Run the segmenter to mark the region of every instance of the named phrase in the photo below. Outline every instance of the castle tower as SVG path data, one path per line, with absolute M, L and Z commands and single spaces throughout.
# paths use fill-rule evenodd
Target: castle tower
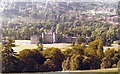
M 53 33 L 53 43 L 56 43 L 58 40 L 58 34 L 54 33 Z
M 57 42 L 56 41 L 56 35 L 57 34 L 53 33 L 53 43 Z
M 30 38 L 31 40 L 31 44 L 38 44 L 40 39 L 40 36 L 36 35 L 34 35 Z
M 42 41 L 44 44 L 45 40 L 45 33 L 43 31 L 42 36 Z

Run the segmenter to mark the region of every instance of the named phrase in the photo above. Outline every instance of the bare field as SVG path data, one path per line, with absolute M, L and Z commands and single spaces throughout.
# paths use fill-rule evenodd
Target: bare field
M 13 48 L 15 52 L 19 52 L 24 49 L 32 49 L 37 48 L 37 45 L 35 44 L 30 44 L 30 40 L 15 40 L 15 43 L 16 47 L 13 47 Z M 55 43 L 51 44 L 43 44 L 44 49 L 47 48 L 53 47 L 58 48 L 60 48 L 62 51 L 66 49 L 71 48 L 71 44 L 65 43 Z

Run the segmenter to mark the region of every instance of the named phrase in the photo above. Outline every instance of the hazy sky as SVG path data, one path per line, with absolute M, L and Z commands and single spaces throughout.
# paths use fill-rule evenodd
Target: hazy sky
M 35 2 L 48 1 L 63 1 L 61 2 L 66 1 L 77 1 L 88 2 L 92 2 L 90 1 L 95 2 L 96 1 L 103 2 L 101 1 L 106 2 L 116 2 L 120 1 L 120 0 L 0 0 L 0 2 L 28 2 L 32 1 Z

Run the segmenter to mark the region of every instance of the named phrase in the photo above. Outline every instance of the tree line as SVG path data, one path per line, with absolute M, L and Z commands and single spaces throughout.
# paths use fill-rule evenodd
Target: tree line
M 120 63 L 120 54 L 118 52 L 120 51 L 115 51 L 115 49 L 109 49 L 104 52 L 103 51 L 103 43 L 101 39 L 98 39 L 88 43 L 88 45 L 87 47 L 85 43 L 77 44 L 73 45 L 72 48 L 61 51 L 60 49 L 56 48 L 47 48 L 44 50 L 43 51 L 43 46 L 42 44 L 38 44 L 38 48 L 34 49 L 25 49 L 19 52 L 20 53 L 13 52 L 15 51 L 11 48 L 15 46 L 14 42 L 15 41 L 10 38 L 8 38 L 7 41 L 7 43 L 3 45 L 2 54 L 2 72 L 37 72 L 43 72 L 58 71 L 75 70 L 90 70 L 94 69 L 111 68 L 117 68 Z
M 69 20 L 70 21 L 56 23 L 54 24 L 50 22 L 46 22 L 44 21 L 45 22 L 33 23 L 29 23 L 27 26 L 25 23 L 19 24 L 21 23 L 11 23 L 7 24 L 3 23 L 2 27 L 2 31 L 3 37 L 7 36 L 12 37 L 17 40 L 17 39 L 20 40 L 26 40 L 30 39 L 31 36 L 36 34 L 40 35 L 42 32 L 46 32 L 50 30 L 53 30 L 51 31 L 56 32 L 62 36 L 68 35 L 69 36 L 74 36 L 76 37 L 80 35 L 81 36 L 84 38 L 87 37 L 89 37 L 94 40 L 101 38 L 105 39 L 104 40 L 104 45 L 109 45 L 115 41 L 120 39 L 120 32 L 119 25 L 115 25 L 101 22 L 97 21 L 93 21 L 92 19 L 92 21 L 88 20 L 84 21 L 77 20 L 72 19 L 71 21 Z
M 48 1 L 48 4 L 44 3 L 41 2 L 41 4 L 37 3 L 23 3 L 25 2 L 21 3 L 17 2 L 18 3 L 9 4 L 8 2 L 8 4 L 4 10 L 3 17 L 4 15 L 5 19 L 2 23 L 2 33 L 3 37 L 8 36 L 8 37 L 12 37 L 15 39 L 22 40 L 26 40 L 30 39 L 31 36 L 35 34 L 41 34 L 42 32 L 46 32 L 50 30 L 51 30 L 60 34 L 62 35 L 60 36 L 65 36 L 66 34 L 69 36 L 83 36 L 83 38 L 87 36 L 94 40 L 99 39 L 100 37 L 104 39 L 104 45 L 109 45 L 114 41 L 120 39 L 119 25 L 116 25 L 107 23 L 103 23 L 101 20 L 105 18 L 102 17 L 109 17 L 109 15 L 105 14 L 99 14 L 93 15 L 88 12 L 90 10 L 94 10 L 92 11 L 98 10 L 102 8 L 111 8 L 112 10 L 117 8 L 117 4 L 111 3 L 102 3 L 86 2 L 73 2 L 67 5 L 67 2 L 49 3 Z M 37 7 L 37 5 L 36 4 L 44 6 L 41 8 Z M 96 20 L 99 19 L 101 19 L 100 20 Z M 110 16 L 112 16 L 111 14 Z

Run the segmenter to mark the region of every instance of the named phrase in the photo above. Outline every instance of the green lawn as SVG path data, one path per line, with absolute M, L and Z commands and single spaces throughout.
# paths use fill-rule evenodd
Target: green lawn
M 106 68 L 108 69 L 103 69 L 91 70 L 83 70 L 71 71 L 61 71 L 64 72 L 118 72 L 118 68 Z
M 15 43 L 16 47 L 13 47 L 13 48 L 15 52 L 19 52 L 24 49 L 32 49 L 37 48 L 37 45 L 35 44 L 30 44 L 30 40 L 15 40 Z M 71 44 L 69 43 L 56 43 L 52 44 L 43 44 L 44 49 L 47 48 L 53 47 L 58 48 L 60 48 L 62 51 L 66 49 L 71 48 Z
M 118 73 L 118 68 L 107 68 L 109 69 L 105 69 L 91 70 L 83 70 L 69 71 L 65 71 L 51 72 L 43 72 L 42 74 L 120 74 L 120 73 Z M 40 72 L 36 72 L 36 74 L 38 73 L 42 73 Z

